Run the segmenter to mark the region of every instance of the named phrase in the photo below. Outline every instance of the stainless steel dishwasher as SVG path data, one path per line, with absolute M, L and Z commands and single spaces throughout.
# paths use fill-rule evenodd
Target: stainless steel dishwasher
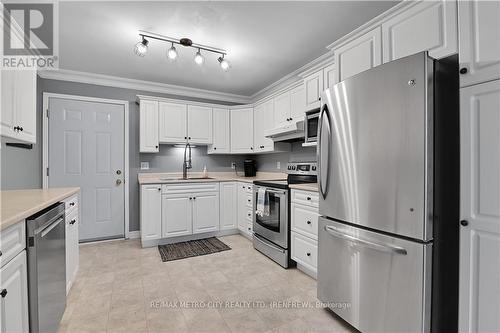
M 35 333 L 57 332 L 66 306 L 66 274 L 65 251 L 65 207 L 63 203 L 58 203 L 32 216 L 26 220 L 27 226 L 27 232 L 29 303 L 30 332 Z

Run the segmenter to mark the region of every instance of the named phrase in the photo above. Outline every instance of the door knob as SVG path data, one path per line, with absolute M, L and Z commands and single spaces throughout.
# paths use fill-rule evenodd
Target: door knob
M 2 289 L 1 293 L 0 291 L 0 296 L 3 298 L 5 298 L 8 292 L 7 293 L 7 289 Z
M 119 185 L 123 182 L 122 181 L 121 179 L 117 179 L 116 181 L 116 185 Z
M 461 220 L 460 223 L 462 226 L 467 226 L 468 225 L 468 221 L 466 220 Z

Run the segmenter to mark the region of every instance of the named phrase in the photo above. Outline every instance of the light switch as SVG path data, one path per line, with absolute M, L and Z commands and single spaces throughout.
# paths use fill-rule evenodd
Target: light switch
M 149 162 L 141 162 L 140 167 L 141 170 L 148 170 L 149 168 Z

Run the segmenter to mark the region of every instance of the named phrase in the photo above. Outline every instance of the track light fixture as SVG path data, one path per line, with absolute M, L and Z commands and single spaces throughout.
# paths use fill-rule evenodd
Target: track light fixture
M 230 68 L 228 61 L 224 58 L 228 53 L 224 50 L 209 46 L 194 43 L 188 38 L 177 39 L 153 33 L 145 31 L 139 31 L 139 36 L 141 37 L 141 41 L 136 44 L 133 52 L 140 57 L 144 57 L 147 52 L 149 41 L 145 38 L 167 42 L 171 43 L 171 47 L 167 50 L 166 54 L 167 58 L 173 61 L 177 59 L 178 53 L 174 45 L 175 44 L 181 45 L 185 47 L 191 47 L 197 49 L 194 58 L 195 63 L 200 66 L 204 64 L 206 58 L 202 55 L 201 50 L 214 53 L 221 55 L 217 59 L 222 70 L 226 71 Z

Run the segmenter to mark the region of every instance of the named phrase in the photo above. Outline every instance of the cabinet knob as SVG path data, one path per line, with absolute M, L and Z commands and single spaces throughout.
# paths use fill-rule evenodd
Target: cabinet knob
M 22 131 L 23 131 L 23 127 L 19 127 L 19 130 Z
M 309 252 L 307 252 L 306 255 L 309 256 L 312 254 Z
M 186 135 L 184 138 L 185 139 L 187 139 Z
M 215 150 L 218 148 L 214 147 L 214 151 Z
M 19 127 L 18 126 L 14 126 L 13 129 L 14 131 L 18 131 L 19 129 Z
M 196 200 L 196 197 L 193 197 L 193 200 Z
M 0 296 L 3 298 L 5 298 L 8 292 L 7 289 L 2 289 L 1 293 L 0 291 Z
M 459 72 L 461 73 L 459 74 L 465 74 L 469 71 L 468 70 L 466 67 L 462 67 L 464 68 L 461 68 Z
M 70 221 L 71 226 L 72 225 L 76 223 L 76 219 L 74 219 Z
M 1 250 L 0 252 L 0 257 L 1 257 L 3 253 L 2 252 Z
M 189 196 L 189 200 L 192 200 L 194 198 L 190 197 Z
M 468 221 L 466 220 L 461 220 L 460 223 L 462 226 L 468 226 Z
M 292 119 L 294 118 L 290 118 L 290 121 L 294 120 Z
M 161 188 L 158 188 L 158 191 L 161 191 Z
M 73 206 L 76 204 L 74 202 L 69 202 L 71 203 L 68 205 Z
M 309 197 L 305 198 L 309 201 L 311 200 L 311 197 Z
M 253 147 L 250 147 L 251 150 L 253 150 Z
M 155 147 L 157 150 L 159 146 L 157 145 Z
M 191 140 L 191 137 L 188 137 L 189 140 Z
M 313 222 L 310 221 L 305 222 L 309 225 Z

